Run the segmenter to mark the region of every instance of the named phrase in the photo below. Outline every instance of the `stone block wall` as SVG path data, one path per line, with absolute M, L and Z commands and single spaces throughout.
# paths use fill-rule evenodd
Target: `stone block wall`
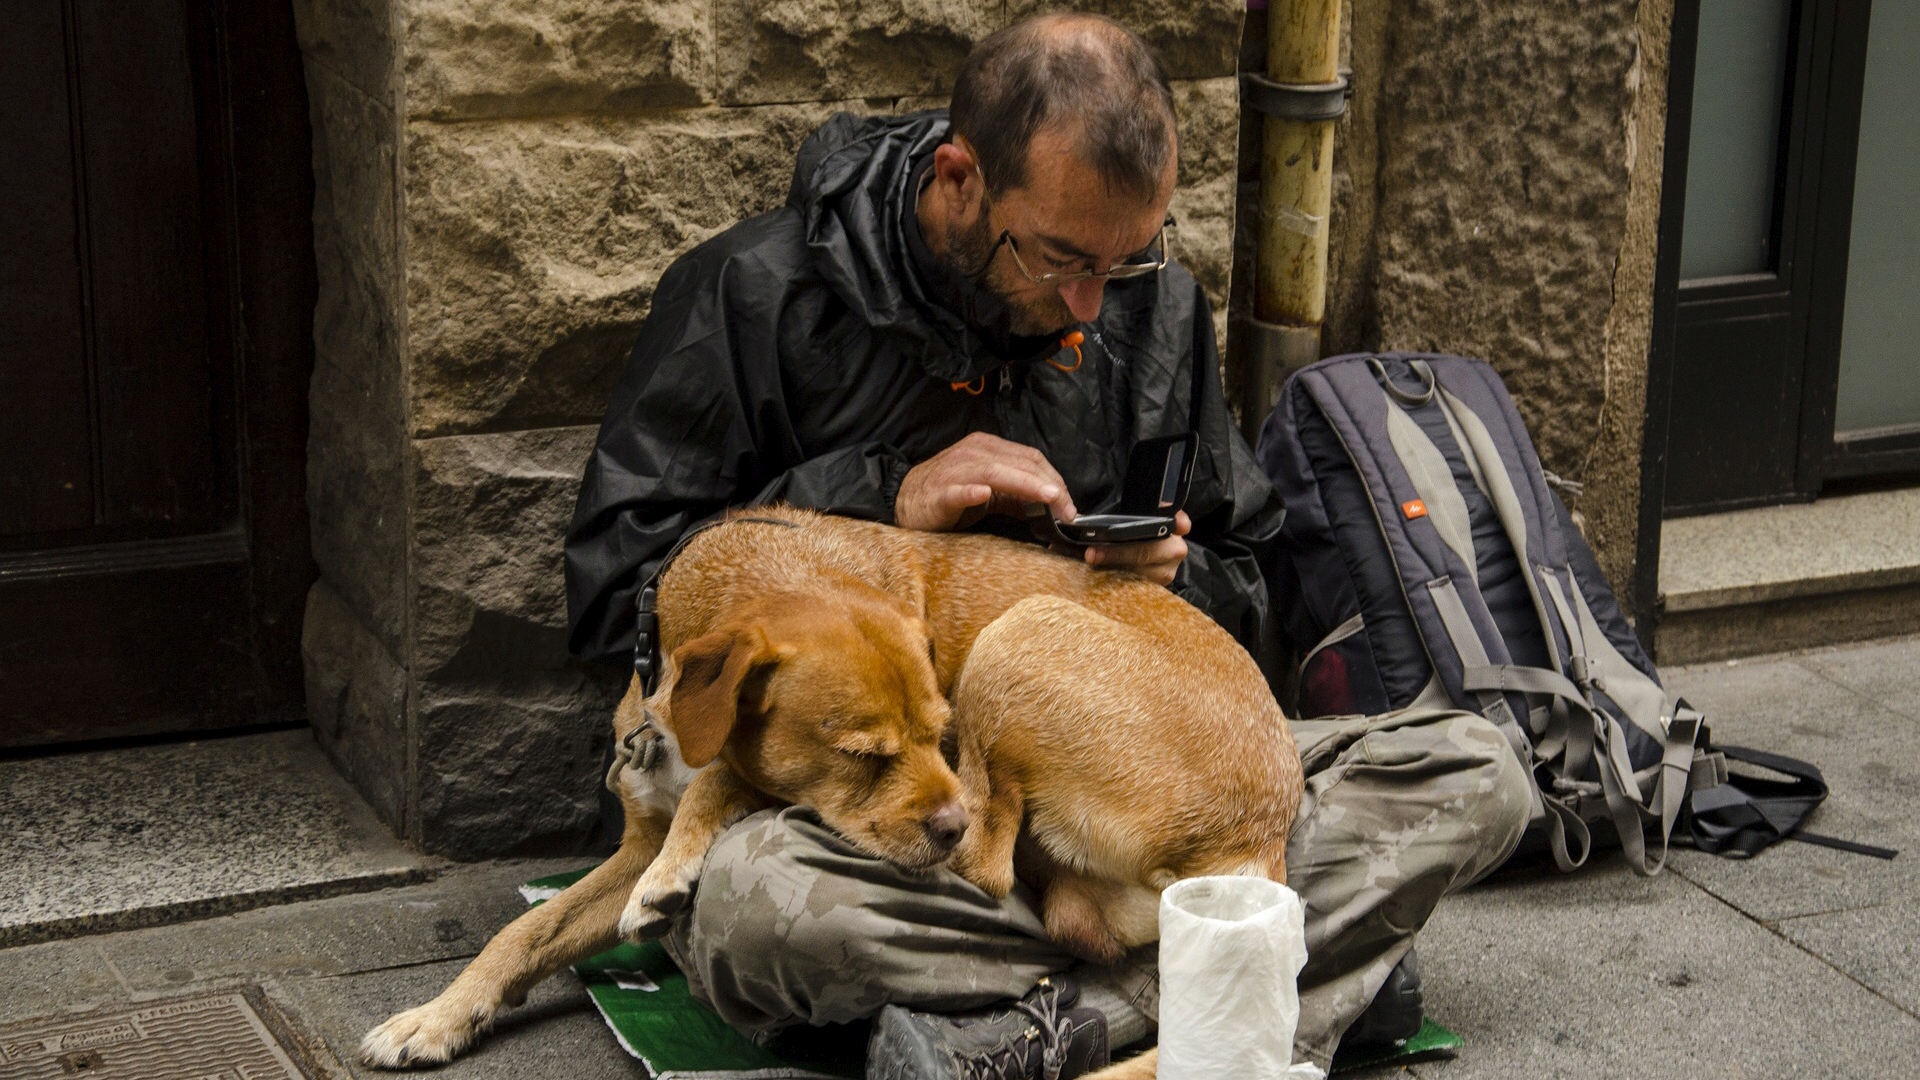
M 1060 5 L 1105 11 L 1147 34 L 1174 72 L 1182 133 L 1177 253 L 1212 293 L 1224 329 L 1235 202 L 1237 0 L 1101 0 L 1071 5 L 962 0 L 295 0 L 313 110 L 320 294 L 308 472 L 315 552 L 322 576 L 309 598 L 304 635 L 310 716 L 321 743 L 399 834 L 429 850 L 463 858 L 580 844 L 594 833 L 611 708 L 624 685 L 622 671 L 591 671 L 566 658 L 559 544 L 599 418 L 660 274 L 675 257 L 739 219 L 780 204 L 798 143 L 835 110 L 894 112 L 943 105 L 954 68 L 977 39 L 1026 13 Z

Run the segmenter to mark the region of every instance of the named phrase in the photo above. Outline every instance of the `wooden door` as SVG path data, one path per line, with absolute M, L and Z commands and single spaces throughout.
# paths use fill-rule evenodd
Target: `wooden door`
M 300 715 L 299 611 L 312 576 L 304 510 L 305 385 L 311 370 L 311 180 L 303 82 L 286 2 L 226 6 L 216 0 L 12 0 L 0 42 L 0 398 L 0 747 L 262 724 Z

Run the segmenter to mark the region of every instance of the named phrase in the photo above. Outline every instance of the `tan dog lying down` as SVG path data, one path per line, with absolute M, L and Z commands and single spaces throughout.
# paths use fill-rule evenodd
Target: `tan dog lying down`
M 1253 874 L 1284 880 L 1284 845 L 1302 793 L 1299 761 L 1281 713 L 1251 657 L 1206 615 L 1131 571 L 1100 571 L 1036 547 L 988 536 L 921 533 L 779 507 L 708 530 L 689 543 L 660 581 L 658 604 L 665 669 L 657 693 L 643 702 L 636 682 L 614 717 L 618 739 L 655 717 L 672 751 L 662 766 L 620 774 L 626 829 L 617 853 L 574 886 L 508 925 L 435 1001 L 388 1019 L 364 1038 L 362 1059 L 390 1068 L 449 1061 L 546 976 L 627 936 L 658 934 L 687 898 L 708 846 L 729 823 L 758 808 L 793 803 L 814 807 L 829 826 L 873 854 L 913 868 L 952 859 L 954 869 L 997 897 L 1012 888 L 1015 839 L 1026 826 L 1022 871 L 1042 891 L 1047 931 L 1074 952 L 1101 959 L 1157 937 L 1157 892 L 1177 879 L 1208 874 Z M 957 777 L 940 752 L 950 718 L 957 730 L 961 764 Z M 1152 1076 L 1152 1058 L 1137 1058 L 1111 1071 Z

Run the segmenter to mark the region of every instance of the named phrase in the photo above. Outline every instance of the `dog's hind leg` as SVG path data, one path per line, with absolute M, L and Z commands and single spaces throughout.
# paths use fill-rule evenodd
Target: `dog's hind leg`
M 1050 938 L 1075 955 L 1102 964 L 1114 964 L 1123 959 L 1129 946 L 1156 940 L 1158 896 L 1152 889 L 1081 875 L 1063 868 L 1056 871 L 1045 892 L 1042 905 L 1044 923 Z
M 397 1014 L 370 1031 L 361 1041 L 361 1061 L 380 1068 L 402 1068 L 443 1064 L 461 1053 L 491 1028 L 501 1008 L 521 1004 L 532 987 L 567 965 L 609 948 L 617 942 L 619 917 L 633 888 L 661 848 L 668 826 L 664 815 L 631 814 L 619 850 L 589 874 L 551 900 L 529 910 L 497 934 L 441 995 L 425 1005 Z

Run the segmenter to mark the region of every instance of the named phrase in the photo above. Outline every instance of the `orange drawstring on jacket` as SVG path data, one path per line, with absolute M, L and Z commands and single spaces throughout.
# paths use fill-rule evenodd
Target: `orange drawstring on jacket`
M 1072 348 L 1076 358 L 1072 366 L 1068 366 L 1061 364 L 1049 357 L 1047 361 L 1050 365 L 1063 372 L 1071 373 L 1078 370 L 1084 361 L 1084 357 L 1080 347 L 1085 338 L 1081 331 L 1071 331 L 1060 339 L 1060 347 L 1065 348 Z
M 1078 370 L 1085 360 L 1080 346 L 1086 340 L 1080 331 L 1072 331 L 1062 337 L 1059 344 L 1062 349 L 1071 348 L 1075 355 L 1075 362 L 1070 366 L 1064 365 L 1049 357 L 1046 362 L 1062 372 L 1070 373 Z M 963 391 L 972 396 L 978 396 L 984 392 L 986 381 L 985 374 L 971 380 L 950 382 L 950 388 L 956 392 Z

